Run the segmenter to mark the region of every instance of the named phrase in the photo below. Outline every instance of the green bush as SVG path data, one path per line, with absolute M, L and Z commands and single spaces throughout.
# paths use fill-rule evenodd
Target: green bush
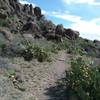
M 17 21 L 17 17 L 15 16 L 11 16 L 9 17 L 5 18 L 7 19 L 0 19 L 0 26 L 4 27 L 8 27 L 11 23 L 15 23 Z
M 81 55 L 86 55 L 88 53 L 86 52 L 81 48 L 78 47 L 76 48 L 69 47 L 67 50 L 68 53 L 73 54 L 79 55 L 83 56 Z
M 80 57 L 74 60 L 73 58 L 71 62 L 71 67 L 70 71 L 66 71 L 66 77 L 64 81 L 63 79 L 63 85 L 65 85 L 68 96 L 69 96 L 69 100 L 70 100 L 70 96 L 71 97 L 73 96 L 77 98 L 77 100 L 100 100 L 100 68 L 96 67 L 92 67 L 88 64 L 86 64 L 84 60 Z
M 4 27 L 8 27 L 9 26 L 9 22 L 6 18 L 6 20 L 1 19 L 3 20 L 0 19 L 0 26 Z
M 65 50 L 69 48 L 70 47 L 70 43 L 68 39 L 67 38 L 63 38 L 62 41 L 63 42 L 58 42 L 53 44 L 55 45 L 52 45 L 52 47 L 51 51 L 55 53 L 56 53 L 60 50 Z
M 24 59 L 29 61 L 33 59 L 31 58 L 36 58 L 39 62 L 48 61 L 50 60 L 50 56 L 48 52 L 43 48 L 37 45 L 34 45 L 28 42 L 23 52 L 23 57 L 26 58 Z

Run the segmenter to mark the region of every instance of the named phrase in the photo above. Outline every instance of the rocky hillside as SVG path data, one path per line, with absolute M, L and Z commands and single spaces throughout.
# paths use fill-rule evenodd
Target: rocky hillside
M 66 68 L 69 68 L 68 60 L 69 61 L 71 56 L 77 56 L 79 55 L 89 59 L 87 61 L 93 60 L 96 66 L 100 66 L 100 42 L 99 40 L 95 40 L 93 41 L 80 37 L 80 33 L 76 30 L 66 28 L 61 24 L 56 25 L 51 21 L 46 19 L 44 14 L 42 14 L 41 9 L 42 8 L 38 7 L 33 8 L 31 4 L 29 5 L 27 4 L 23 5 L 18 2 L 18 0 L 0 0 L 0 100 L 54 100 L 56 98 L 50 99 L 42 99 L 40 98 L 45 96 L 43 96 L 45 89 L 45 88 L 49 87 L 56 81 L 54 80 L 59 78 L 59 75 L 63 75 L 62 72 L 64 72 Z M 65 99 L 56 99 L 59 100 L 67 100 Z M 34 99 L 35 97 L 37 98 L 38 97 L 40 99 Z M 56 74 L 58 76 L 55 78 Z M 59 67 L 61 66 L 62 68 Z
M 80 49 L 88 53 L 94 53 L 94 55 L 97 54 L 97 57 L 100 56 L 100 41 L 96 40 L 92 41 L 86 40 L 88 39 L 83 39 L 79 37 L 80 33 L 79 32 L 75 30 L 69 29 L 64 28 L 62 24 L 57 25 L 57 26 L 51 21 L 46 20 L 45 16 L 41 13 L 41 8 L 37 7 L 33 8 L 31 4 L 29 5 L 27 4 L 23 5 L 18 2 L 18 0 L 1 0 L 0 3 L 0 31 L 1 35 L 3 35 L 5 39 L 4 42 L 6 42 L 6 41 L 11 43 L 15 36 L 15 34 L 18 35 L 18 34 L 27 38 L 36 39 L 41 39 L 46 38 L 44 39 L 55 41 L 62 42 L 64 37 L 65 38 L 66 38 L 72 42 L 76 42 L 80 47 Z
M 31 32 L 33 31 L 40 34 L 41 35 L 47 38 L 48 39 L 58 39 L 60 41 L 62 36 L 68 37 L 70 39 L 75 39 L 79 36 L 79 32 L 69 29 L 66 29 L 62 26 L 64 25 L 59 25 L 55 26 L 52 22 L 45 19 L 44 17 L 45 16 L 41 14 L 41 9 L 38 7 L 33 8 L 31 4 L 29 6 L 28 4 L 22 5 L 16 0 L 8 0 L 4 1 L 2 0 L 0 4 L 0 12 L 1 26 L 9 28 L 11 33 L 16 32 L 22 33 L 23 35 L 23 31 L 26 31 L 31 30 Z

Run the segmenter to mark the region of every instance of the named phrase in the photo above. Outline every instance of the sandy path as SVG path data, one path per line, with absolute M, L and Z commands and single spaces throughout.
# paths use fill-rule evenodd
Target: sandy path
M 0 100 L 67 100 L 65 99 L 60 99 L 61 95 L 56 96 L 58 95 L 55 94 L 54 87 L 51 91 L 50 88 L 57 86 L 56 85 L 57 80 L 63 77 L 64 75 L 65 70 L 68 69 L 69 65 L 68 63 L 70 58 L 68 54 L 65 53 L 65 51 L 60 51 L 58 55 L 55 55 L 54 61 L 50 63 L 46 62 L 40 63 L 36 61 L 32 60 L 31 62 L 27 62 L 20 58 L 16 58 L 10 61 L 11 62 L 14 64 L 14 67 L 19 75 L 22 77 L 24 88 L 25 86 L 25 91 L 20 91 L 19 89 L 15 88 L 14 84 L 12 82 L 9 78 L 5 76 L 1 73 L 0 78 Z M 50 95 L 52 92 L 53 96 Z M 59 90 L 55 91 L 58 92 L 59 92 Z
M 65 70 L 68 69 L 69 65 L 68 63 L 69 61 L 69 55 L 64 52 L 60 52 L 58 57 L 57 57 L 55 62 L 53 62 L 50 66 L 49 65 L 50 69 L 47 75 L 45 75 L 47 76 L 43 78 L 41 84 L 42 89 L 40 90 L 37 96 L 37 100 L 53 100 L 55 99 L 53 99 L 48 95 L 46 95 L 50 88 L 56 86 L 56 84 L 57 80 L 63 77 L 64 75 Z M 58 98 L 60 97 L 55 97 L 56 99 L 55 100 L 62 100 Z

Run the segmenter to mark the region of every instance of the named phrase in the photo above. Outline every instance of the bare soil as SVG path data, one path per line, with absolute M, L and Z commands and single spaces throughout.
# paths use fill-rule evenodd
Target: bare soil
M 22 80 L 21 84 L 19 81 L 12 82 L 14 81 L 14 80 L 6 75 L 6 71 L 4 69 L 0 68 L 0 100 L 65 100 L 65 98 L 60 99 L 61 95 L 60 94 L 58 95 L 55 94 L 55 90 L 57 92 L 59 92 L 59 90 L 55 89 L 57 80 L 63 77 L 64 77 L 65 71 L 66 70 L 70 67 L 69 63 L 70 55 L 69 55 L 64 51 L 60 51 L 58 55 L 56 55 L 53 61 L 49 63 L 47 62 L 41 63 L 37 62 L 39 61 L 33 60 L 29 62 L 24 61 L 24 59 L 20 58 L 7 59 L 11 62 L 14 67 L 13 69 L 15 70 L 16 75 L 18 75 L 20 80 Z

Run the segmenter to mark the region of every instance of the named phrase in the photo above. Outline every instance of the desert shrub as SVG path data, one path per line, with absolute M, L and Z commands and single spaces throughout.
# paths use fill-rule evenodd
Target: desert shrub
M 51 52 L 56 53 L 58 53 L 58 51 L 63 50 L 65 50 L 69 48 L 70 47 L 70 43 L 68 39 L 67 38 L 63 38 L 62 41 L 63 42 L 54 42 L 54 44 L 50 47 L 52 47 L 51 50 Z
M 15 16 L 9 16 L 11 17 L 7 17 L 6 19 L 0 19 L 0 26 L 4 27 L 8 27 L 10 24 L 14 22 L 14 24 L 17 20 L 17 17 Z
M 43 48 L 37 45 L 35 45 L 29 42 L 27 42 L 27 46 L 26 44 L 25 48 L 23 52 L 23 58 L 24 56 L 25 60 L 29 60 L 28 61 L 33 59 L 31 58 L 36 58 L 39 62 L 48 61 L 50 60 L 50 56 L 48 52 L 49 51 L 47 51 Z
M 82 55 L 80 56 L 85 55 L 87 54 L 83 49 L 78 47 L 76 48 L 69 47 L 67 50 L 68 53 L 78 55 Z
M 76 100 L 100 100 L 100 68 L 96 67 L 92 67 L 88 64 L 86 64 L 84 60 L 80 57 L 76 59 L 72 59 L 71 62 L 71 69 L 68 71 L 66 71 L 66 76 L 65 80 L 62 81 L 64 82 L 62 82 L 66 89 L 67 94 L 69 98 L 69 100 L 70 100 L 70 97 L 74 96 L 74 97 L 78 99 Z
M 4 27 L 8 27 L 9 26 L 9 22 L 6 18 L 6 20 L 0 19 L 0 26 Z
M 70 44 L 69 40 L 66 38 L 64 38 L 63 37 L 62 42 L 58 43 L 57 47 L 58 49 L 59 50 L 65 50 L 69 48 Z

